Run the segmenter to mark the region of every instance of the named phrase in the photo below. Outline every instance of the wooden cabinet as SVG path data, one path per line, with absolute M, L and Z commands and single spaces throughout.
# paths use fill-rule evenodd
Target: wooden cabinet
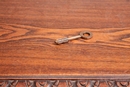
M 54 86 L 62 87 L 124 87 L 130 87 L 129 83 L 130 81 L 130 0 L 67 0 L 1 0 L 0 3 L 0 86 L 7 87 L 26 87 L 41 87 L 56 87 Z M 85 30 L 93 32 L 93 38 L 87 40 L 80 38 L 76 40 L 69 41 L 68 43 L 57 45 L 54 42 L 56 39 L 64 37 L 70 37 L 76 35 Z

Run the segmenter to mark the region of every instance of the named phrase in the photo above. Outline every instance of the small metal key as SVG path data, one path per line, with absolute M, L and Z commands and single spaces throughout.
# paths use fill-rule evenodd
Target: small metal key
M 55 42 L 56 44 L 60 44 L 65 43 L 71 40 L 78 39 L 78 38 L 89 39 L 93 37 L 91 36 L 93 36 L 91 32 L 87 31 L 84 31 L 80 32 L 80 34 L 76 36 L 70 37 L 61 38 L 56 40 Z M 85 36 L 85 34 L 88 34 L 88 36 Z

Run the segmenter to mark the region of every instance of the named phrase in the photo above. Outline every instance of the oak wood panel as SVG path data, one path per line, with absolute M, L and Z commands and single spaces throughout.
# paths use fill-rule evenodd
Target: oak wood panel
M 1 0 L 0 3 L 0 76 L 29 76 L 33 75 L 38 76 L 59 75 L 68 76 L 66 75 L 73 76 L 98 76 L 105 75 L 110 76 L 108 75 L 126 76 L 130 76 L 130 32 L 130 4 L 129 0 L 95 0 L 64 0 L 66 1 L 60 0 L 27 0 L 29 1 L 21 0 Z M 89 40 L 80 39 L 71 41 L 68 43 L 60 45 L 57 45 L 54 43 L 55 39 L 63 37 L 77 35 L 81 31 L 85 30 L 91 31 L 93 34 L 93 38 Z

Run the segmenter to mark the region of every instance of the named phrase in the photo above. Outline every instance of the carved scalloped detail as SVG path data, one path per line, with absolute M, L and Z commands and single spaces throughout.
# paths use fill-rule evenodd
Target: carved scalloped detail
M 105 87 L 129 87 L 130 87 L 130 80 L 0 80 L 0 87 L 20 87 L 16 85 L 22 83 L 25 83 L 25 87 L 104 87 L 102 84 L 106 83 L 105 84 Z M 60 84 L 65 84 L 63 85 Z

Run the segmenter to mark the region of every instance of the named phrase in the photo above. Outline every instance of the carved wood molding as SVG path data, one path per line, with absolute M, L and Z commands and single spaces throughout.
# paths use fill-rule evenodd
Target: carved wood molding
M 104 86 L 101 85 L 103 84 L 107 85 L 105 87 L 126 87 L 130 87 L 130 79 L 128 80 L 129 79 L 125 80 L 89 80 L 91 79 L 87 80 L 87 79 L 85 80 L 0 80 L 0 87 L 16 87 L 20 83 L 24 83 L 25 85 L 25 87 L 59 87 L 59 86 L 60 84 L 64 84 L 64 86 L 65 87 L 104 87 Z M 60 87 L 64 87 L 62 86 L 60 86 Z

